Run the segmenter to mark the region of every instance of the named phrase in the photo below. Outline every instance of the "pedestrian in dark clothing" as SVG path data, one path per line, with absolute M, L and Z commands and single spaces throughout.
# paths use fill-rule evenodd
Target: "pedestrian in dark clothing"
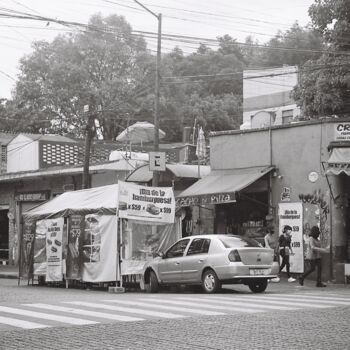
M 294 255 L 294 253 L 291 246 L 291 234 L 292 230 L 291 226 L 287 225 L 285 225 L 282 231 L 282 235 L 280 236 L 278 241 L 279 253 L 282 258 L 282 262 L 280 266 L 280 273 L 284 267 L 286 267 L 288 282 L 294 282 L 297 280 L 290 276 L 290 255 Z
M 313 226 L 310 232 L 308 242 L 307 241 L 308 246 L 306 250 L 305 256 L 308 267 L 304 273 L 299 279 L 299 285 L 303 286 L 305 278 L 311 273 L 316 270 L 316 287 L 327 287 L 321 280 L 322 276 L 322 266 L 321 253 L 329 253 L 329 248 L 322 248 L 321 243 L 318 238 L 319 238 L 320 232 L 319 228 L 317 226 Z

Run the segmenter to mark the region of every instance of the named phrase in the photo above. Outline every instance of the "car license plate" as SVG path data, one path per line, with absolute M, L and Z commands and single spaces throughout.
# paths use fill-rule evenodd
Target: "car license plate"
M 271 270 L 269 269 L 250 269 L 250 275 L 258 276 L 259 275 L 267 275 L 269 274 Z

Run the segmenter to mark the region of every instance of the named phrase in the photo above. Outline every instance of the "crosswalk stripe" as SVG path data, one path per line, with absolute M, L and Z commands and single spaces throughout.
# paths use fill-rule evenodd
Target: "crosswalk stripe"
M 145 315 L 164 318 L 180 318 L 185 317 L 187 316 L 177 314 L 169 313 L 159 312 L 148 310 L 141 309 L 137 308 L 127 307 L 114 306 L 105 304 L 98 303 L 84 302 L 76 301 L 73 301 L 69 302 L 64 302 L 66 303 L 76 305 L 84 306 L 94 308 L 99 308 L 109 310 L 124 312 L 128 312 L 128 313 Z
M 289 306 L 312 307 L 310 308 L 325 308 L 332 307 L 329 305 L 325 305 L 313 303 L 305 302 L 293 301 L 289 299 L 285 301 L 279 300 L 276 298 L 271 296 L 261 297 L 255 297 L 249 296 L 247 295 L 245 300 L 248 304 L 251 301 L 255 301 L 257 302 L 273 304 Z
M 51 326 L 47 325 L 28 321 L 23 320 L 0 316 L 0 323 L 20 328 L 26 329 L 30 329 L 47 328 Z
M 326 304 L 345 305 L 350 305 L 350 300 L 346 301 L 333 300 L 332 298 L 325 298 L 306 296 L 299 295 L 297 296 L 298 300 L 303 302 L 305 301 L 309 302 L 314 301 L 318 303 Z M 279 299 L 280 300 L 290 300 L 290 297 L 287 296 L 277 295 L 273 297 L 275 297 Z
M 89 316 L 107 319 L 121 321 L 141 321 L 145 319 L 133 317 L 121 315 L 111 314 L 93 311 L 73 308 L 66 307 L 62 306 L 52 305 L 46 304 L 36 303 L 34 304 L 22 304 L 29 307 L 31 307 L 43 309 L 54 311 L 58 311 L 75 314 L 80 315 Z
M 56 315 L 38 312 L 27 310 L 14 308 L 10 307 L 0 306 L 0 312 L 11 313 L 9 314 L 14 314 L 31 317 L 44 319 L 49 320 L 66 323 L 76 325 L 82 325 L 95 324 L 100 322 L 91 321 L 82 319 Z
M 205 304 L 201 303 L 200 301 L 196 302 L 190 302 L 179 300 L 162 300 L 156 299 L 152 297 L 149 297 L 146 299 L 159 304 L 170 304 L 174 305 L 191 306 L 199 307 L 202 309 L 213 309 L 218 310 L 222 309 L 228 311 L 232 311 L 248 313 L 252 313 L 263 312 L 260 310 L 254 309 L 247 307 L 236 307 L 220 306 Z
M 155 308 L 168 310 L 177 311 L 195 314 L 205 315 L 209 316 L 224 315 L 224 313 L 217 312 L 211 311 L 194 309 L 190 308 L 185 308 L 180 306 L 156 305 L 144 302 L 134 301 L 118 300 L 114 299 L 112 300 L 102 300 L 105 302 L 117 303 L 122 304 L 131 304 L 137 306 Z
M 336 297 L 332 297 L 327 294 L 327 296 L 323 296 L 308 294 L 298 294 L 297 297 L 299 298 L 301 297 L 306 298 L 310 298 L 322 300 L 330 300 L 339 301 L 350 302 L 350 297 L 348 298 Z M 291 295 L 286 295 L 289 296 Z
M 235 305 L 244 307 L 245 305 L 251 308 L 265 309 L 280 310 L 288 311 L 298 309 L 296 308 L 283 306 L 271 305 L 266 305 L 255 303 L 246 303 L 246 300 L 243 298 L 238 298 L 234 297 L 233 300 L 228 300 L 227 298 L 223 299 L 222 297 L 201 297 L 200 300 L 202 300 L 206 302 L 216 303 L 226 305 Z M 191 300 L 198 301 L 198 298 L 186 297 L 179 297 L 176 299 L 187 300 Z

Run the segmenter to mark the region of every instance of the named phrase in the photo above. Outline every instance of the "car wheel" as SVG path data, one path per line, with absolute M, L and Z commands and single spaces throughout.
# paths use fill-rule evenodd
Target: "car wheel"
M 149 283 L 145 285 L 145 289 L 147 293 L 154 293 L 158 292 L 159 288 L 159 285 L 157 277 L 154 271 L 150 271 L 149 282 Z
M 257 280 L 249 283 L 248 285 L 250 290 L 255 293 L 261 293 L 265 291 L 267 287 L 267 283 L 268 284 L 266 279 L 262 280 Z
M 202 278 L 202 286 L 203 290 L 207 293 L 214 293 L 218 291 L 221 287 L 221 286 L 220 282 L 216 274 L 213 270 L 209 269 L 204 272 Z

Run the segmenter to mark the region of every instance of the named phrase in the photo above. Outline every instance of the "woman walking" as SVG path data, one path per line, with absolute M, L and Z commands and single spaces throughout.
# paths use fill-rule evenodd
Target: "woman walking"
M 296 280 L 295 278 L 291 277 L 290 272 L 290 255 L 294 255 L 294 253 L 291 247 L 291 237 L 292 227 L 288 225 L 285 225 L 282 230 L 282 234 L 279 238 L 278 243 L 280 256 L 282 257 L 282 262 L 279 271 L 281 272 L 284 267 L 286 267 L 288 282 L 295 282 Z
M 305 258 L 308 263 L 307 265 L 308 267 L 304 273 L 299 279 L 299 283 L 302 287 L 304 284 L 304 279 L 311 273 L 316 270 L 316 287 L 327 287 L 321 280 L 322 276 L 322 266 L 321 253 L 329 253 L 329 248 L 322 248 L 319 240 L 320 232 L 319 228 L 317 226 L 313 226 L 310 232 L 308 242 L 307 241 L 308 246 L 306 250 L 306 254 Z

